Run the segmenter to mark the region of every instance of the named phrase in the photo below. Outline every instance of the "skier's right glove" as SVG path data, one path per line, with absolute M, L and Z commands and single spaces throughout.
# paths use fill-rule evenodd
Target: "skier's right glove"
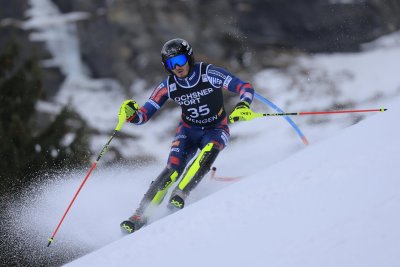
M 124 120 L 129 122 L 133 120 L 134 119 L 136 114 L 139 109 L 139 105 L 133 100 L 125 100 L 121 105 L 119 115 L 120 120 Z

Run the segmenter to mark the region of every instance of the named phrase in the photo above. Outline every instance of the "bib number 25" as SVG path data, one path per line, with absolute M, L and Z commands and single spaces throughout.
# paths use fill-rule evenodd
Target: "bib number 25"
M 196 108 L 190 108 L 186 110 L 191 113 L 189 117 L 196 118 L 200 116 L 205 116 L 209 114 L 210 112 L 210 110 L 207 105 L 203 105 Z

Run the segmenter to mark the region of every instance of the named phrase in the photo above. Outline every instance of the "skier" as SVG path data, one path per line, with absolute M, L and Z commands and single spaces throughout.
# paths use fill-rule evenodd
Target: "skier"
M 176 129 L 176 134 L 172 142 L 171 148 L 166 166 L 159 175 L 151 184 L 135 213 L 127 220 L 122 222 L 120 226 L 124 233 L 132 233 L 145 225 L 150 214 L 151 207 L 159 205 L 163 200 L 169 188 L 182 176 L 181 180 L 172 192 L 168 205 L 170 209 L 182 209 L 185 204 L 185 199 L 207 173 L 221 150 L 228 144 L 229 136 L 228 120 L 224 106 L 222 90 L 227 90 L 239 94 L 240 100 L 229 117 L 230 122 L 246 120 L 251 112 L 250 105 L 253 99 L 254 91 L 252 85 L 241 80 L 224 69 L 210 64 L 195 61 L 191 45 L 183 39 L 177 38 L 166 42 L 162 48 L 161 53 L 162 63 L 165 69 L 169 73 L 168 77 L 157 86 L 147 102 L 141 107 L 133 100 L 127 100 L 122 103 L 120 111 L 126 113 L 126 121 L 139 125 L 147 122 L 164 104 L 169 98 L 182 107 L 181 119 Z M 186 168 L 189 161 L 194 157 L 198 150 L 201 151 L 191 164 Z

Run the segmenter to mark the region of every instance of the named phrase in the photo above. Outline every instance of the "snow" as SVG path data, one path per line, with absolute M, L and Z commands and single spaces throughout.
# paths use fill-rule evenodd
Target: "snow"
M 389 106 L 389 112 L 376 115 L 329 138 L 294 154 L 272 166 L 260 169 L 246 178 L 187 207 L 183 210 L 155 222 L 135 233 L 120 239 L 66 266 L 182 266 L 242 266 L 396 266 L 400 263 L 400 230 L 398 226 L 400 222 L 400 196 L 398 192 L 400 181 L 396 173 L 397 167 L 396 157 L 400 143 L 399 139 L 400 127 L 393 124 L 400 112 L 400 98 Z M 260 149 L 267 148 L 268 144 L 259 143 Z
M 231 127 L 231 142 L 216 160 L 217 175 L 231 178 L 244 177 L 237 182 L 222 182 L 206 177 L 189 198 L 185 209 L 168 216 L 164 203 L 160 206 L 150 225 L 131 235 L 122 237 L 118 224 L 131 215 L 151 182 L 164 167 L 180 110 L 162 110 L 158 119 L 139 127 L 125 124 L 121 132 L 139 139 L 114 138 L 111 144 L 121 150 L 124 157 L 152 156 L 155 160 L 154 164 L 113 165 L 106 168 L 108 151 L 103 157 L 79 195 L 50 247 L 46 249 L 47 241 L 89 169 L 79 170 L 68 170 L 42 175 L 51 179 L 32 188 L 21 201 L 14 203 L 10 213 L 20 230 L 12 235 L 32 258 L 39 257 L 72 255 L 69 259 L 77 259 L 66 266 L 248 266 L 400 266 L 399 196 L 396 160 L 398 156 L 400 126 L 396 123 L 400 108 L 400 80 L 397 67 L 400 50 L 399 41 L 400 32 L 365 45 L 365 51 L 361 53 L 300 56 L 287 70 L 266 70 L 255 74 L 253 82 L 258 92 L 288 112 L 338 109 L 343 103 L 348 108 L 389 108 L 385 113 L 293 117 L 311 143 L 306 148 L 286 121 L 278 117 L 258 119 L 250 122 L 238 123 Z M 40 37 L 48 43 L 50 51 L 61 42 L 68 47 L 59 49 L 76 54 L 62 54 L 47 62 L 58 64 L 68 77 L 56 97 L 57 104 L 39 103 L 38 109 L 56 112 L 62 104 L 73 105 L 90 124 L 103 132 L 92 141 L 94 151 L 100 151 L 107 141 L 116 124 L 119 105 L 125 98 L 119 85 L 111 79 L 92 79 L 78 58 L 79 52 L 73 22 L 60 16 L 67 24 L 56 22 L 40 24 L 39 16 L 49 13 L 54 21 L 59 14 L 49 0 L 31 0 L 33 25 L 37 31 L 32 37 Z M 145 102 L 152 89 L 135 90 L 135 98 Z M 254 100 L 253 109 L 258 112 L 270 112 L 264 104 Z M 139 80 L 131 88 L 146 84 Z

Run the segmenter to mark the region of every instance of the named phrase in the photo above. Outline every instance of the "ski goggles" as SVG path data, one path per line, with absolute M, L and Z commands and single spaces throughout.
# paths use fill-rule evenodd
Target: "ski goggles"
M 186 55 L 182 54 L 175 56 L 166 60 L 166 64 L 168 69 L 172 71 L 176 66 L 177 65 L 181 67 L 185 65 L 188 61 L 188 59 Z

